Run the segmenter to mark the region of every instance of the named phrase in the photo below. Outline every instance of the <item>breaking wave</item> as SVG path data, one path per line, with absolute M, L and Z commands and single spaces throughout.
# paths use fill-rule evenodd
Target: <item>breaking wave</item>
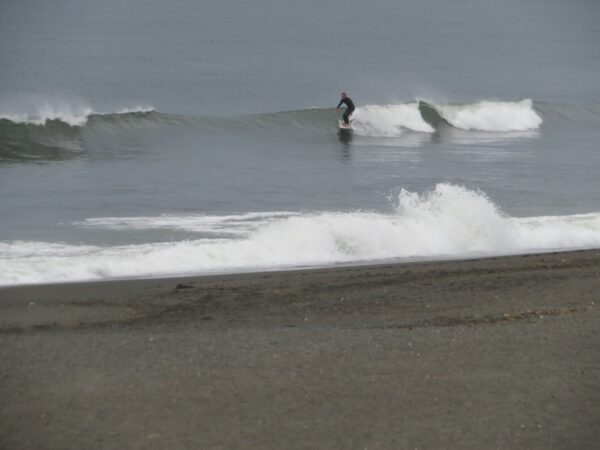
M 124 108 L 118 111 L 106 113 L 94 111 L 92 108 L 85 106 L 78 106 L 64 105 L 56 106 L 47 104 L 39 107 L 33 112 L 18 112 L 14 113 L 6 112 L 0 112 L 0 120 L 10 121 L 14 124 L 26 124 L 31 125 L 44 126 L 51 122 L 61 122 L 72 127 L 80 127 L 86 125 L 90 117 L 97 116 L 106 116 L 153 112 L 156 110 L 150 106 L 136 106 L 132 108 Z
M 542 124 L 542 119 L 535 110 L 531 99 L 526 99 L 516 102 L 484 101 L 468 104 L 438 104 L 422 101 L 412 102 L 395 105 L 370 105 L 357 108 L 354 114 L 354 127 L 357 134 L 373 137 L 397 137 L 408 131 L 427 133 L 433 133 L 444 125 L 468 131 L 501 132 L 527 131 L 537 129 Z
M 600 247 L 600 213 L 574 215 L 518 218 L 506 216 L 484 193 L 449 184 L 438 184 L 431 191 L 421 194 L 403 190 L 392 199 L 393 207 L 389 213 L 361 212 L 317 212 L 311 213 L 271 212 L 221 216 L 187 215 L 117 218 L 93 218 L 73 225 L 79 227 L 93 227 L 117 232 L 131 230 L 185 230 L 198 234 L 197 238 L 181 241 L 105 247 L 44 242 L 0 242 L 0 285 L 105 279 L 125 277 L 150 277 L 268 270 L 347 263 L 412 258 L 440 258 L 511 254 L 568 249 Z
M 442 104 L 428 104 L 423 102 L 422 109 L 431 108 L 442 119 L 452 126 L 467 131 L 471 130 L 497 132 L 522 131 L 538 129 L 543 120 L 534 109 L 532 99 L 527 99 L 517 102 L 483 101 L 471 104 L 460 105 Z
M 369 136 L 391 137 L 395 137 L 403 133 L 403 131 L 412 131 L 428 133 L 432 133 L 436 130 L 422 118 L 420 111 L 418 102 L 414 102 L 395 105 L 369 105 L 357 108 L 353 116 L 353 125 L 357 134 Z
M 110 113 L 97 112 L 88 107 L 78 107 L 66 105 L 55 106 L 45 105 L 27 113 L 19 112 L 7 113 L 0 112 L 0 162 L 39 161 L 49 161 L 67 159 L 79 156 L 86 151 L 82 135 L 83 130 L 88 128 L 111 132 L 110 128 L 121 128 L 133 125 L 138 125 L 155 112 L 151 106 L 136 106 L 132 108 L 126 108 Z
M 443 123 L 464 130 L 491 131 L 519 131 L 537 129 L 543 121 L 537 110 L 542 111 L 545 115 L 575 119 L 583 117 L 600 119 L 600 105 L 579 106 L 555 105 L 542 103 L 534 105 L 530 98 L 519 101 L 483 101 L 465 104 L 446 104 L 420 100 L 398 104 L 361 106 L 356 109 L 353 119 L 357 134 L 387 137 L 399 135 L 404 131 L 432 133 Z M 232 117 L 192 117 L 158 112 L 151 106 L 137 106 L 110 112 L 100 112 L 88 107 L 81 107 L 44 105 L 33 112 L 0 112 L 0 122 L 4 127 L 33 126 L 40 127 L 66 125 L 73 127 L 97 126 L 103 123 L 112 123 L 116 126 L 120 121 L 132 126 L 132 119 L 148 119 L 159 123 L 191 125 L 206 128 L 247 131 L 277 129 L 282 127 L 309 128 L 324 130 L 335 129 L 338 113 L 332 108 L 312 108 L 301 110 L 254 114 Z
M 312 108 L 301 110 L 254 114 L 230 117 L 197 117 L 158 112 L 153 107 L 144 105 L 108 112 L 98 112 L 89 107 L 59 106 L 46 105 L 28 113 L 0 111 L 0 161 L 49 160 L 79 155 L 86 150 L 82 137 L 89 132 L 100 138 L 122 132 L 142 134 L 149 129 L 163 126 L 192 128 L 195 132 L 229 135 L 290 133 L 296 130 L 303 135 L 329 136 L 336 131 L 340 112 L 332 108 Z M 503 139 L 512 136 L 531 136 L 543 123 L 542 117 L 596 123 L 600 121 L 600 105 L 575 106 L 534 103 L 530 98 L 519 101 L 484 101 L 462 104 L 435 103 L 421 100 L 397 104 L 359 106 L 354 113 L 353 122 L 355 136 L 379 139 L 401 137 L 405 140 L 420 142 L 433 134 L 459 139 L 464 143 Z M 446 131 L 457 130 L 456 137 Z

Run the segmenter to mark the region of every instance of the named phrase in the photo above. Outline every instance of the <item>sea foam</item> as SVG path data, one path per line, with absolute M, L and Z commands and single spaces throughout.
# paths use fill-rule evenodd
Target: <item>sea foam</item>
M 411 131 L 431 133 L 436 130 L 424 121 L 419 110 L 417 102 L 394 105 L 369 105 L 357 108 L 353 116 L 353 126 L 357 134 L 366 136 L 397 137 L 407 130 Z
M 509 131 L 521 131 L 537 129 L 543 121 L 533 108 L 532 99 L 525 99 L 517 102 L 491 101 L 483 101 L 471 104 L 459 105 L 433 104 L 433 106 L 450 125 L 465 130 L 492 131 L 498 132 Z
M 393 206 L 388 213 L 366 212 L 254 213 L 226 216 L 180 215 L 134 218 L 98 218 L 79 223 L 74 226 L 104 228 L 113 230 L 170 229 L 200 233 L 202 237 L 181 241 L 105 247 L 22 241 L 0 243 L 0 285 L 85 280 L 125 277 L 145 277 L 286 269 L 295 267 L 409 258 L 453 258 L 600 247 L 600 213 L 560 216 L 514 218 L 504 215 L 484 193 L 459 186 L 443 183 L 422 194 L 402 190 L 391 199 Z
M 483 101 L 467 104 L 448 104 L 425 102 L 429 107 L 434 109 L 440 117 L 453 127 L 467 131 L 502 132 L 513 132 L 535 130 L 541 125 L 542 120 L 533 107 L 532 99 L 525 99 L 517 102 L 503 101 Z M 436 131 L 434 127 L 424 119 L 419 107 L 419 102 L 410 102 L 392 105 L 368 105 L 357 108 L 353 116 L 353 126 L 357 135 L 376 137 L 397 137 L 408 131 L 426 133 L 432 133 Z

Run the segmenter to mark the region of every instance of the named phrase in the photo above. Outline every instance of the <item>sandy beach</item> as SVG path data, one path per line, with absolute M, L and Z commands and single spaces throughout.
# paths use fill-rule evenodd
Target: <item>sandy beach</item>
M 461 261 L 396 264 L 252 274 L 13 287 L 0 289 L 0 447 L 5 449 L 166 448 L 593 448 L 600 439 L 600 250 L 582 251 Z

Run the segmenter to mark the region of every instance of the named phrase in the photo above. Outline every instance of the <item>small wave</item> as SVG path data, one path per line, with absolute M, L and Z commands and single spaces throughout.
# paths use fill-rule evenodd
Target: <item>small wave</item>
M 318 132 L 334 130 L 338 114 L 333 108 L 310 108 L 302 110 L 255 114 L 232 117 L 192 117 L 157 112 L 153 107 L 141 105 L 109 112 L 100 112 L 88 107 L 52 106 L 46 105 L 31 113 L 0 113 L 0 122 L 17 126 L 54 126 L 53 131 L 59 130 L 58 125 L 81 128 L 93 124 L 99 131 L 104 126 L 112 129 L 120 127 L 132 128 L 147 123 L 191 126 L 208 131 L 232 133 L 265 132 L 271 133 L 289 129 L 312 130 Z M 396 138 L 407 132 L 434 133 L 442 121 L 459 129 L 496 132 L 511 131 L 524 131 L 538 128 L 542 120 L 533 108 L 531 100 L 527 99 L 519 102 L 506 102 L 484 101 L 470 104 L 458 105 L 437 104 L 418 101 L 385 105 L 369 105 L 358 107 L 354 114 L 354 125 L 357 136 Z
M 0 113 L 0 118 L 18 124 L 23 124 L 43 126 L 50 122 L 61 122 L 73 127 L 80 127 L 85 126 L 91 116 L 106 116 L 139 113 L 155 112 L 154 108 L 150 106 L 137 106 L 130 108 L 124 108 L 115 112 L 98 112 L 89 107 L 77 107 L 66 105 L 57 106 L 49 105 L 43 105 L 36 109 L 36 111 L 27 113 L 19 112 L 12 113 L 8 112 Z
M 323 135 L 335 133 L 339 112 L 332 108 L 310 108 L 301 110 L 254 114 L 230 117 L 195 117 L 158 112 L 153 107 L 141 105 L 108 112 L 98 112 L 91 108 L 59 105 L 39 108 L 33 113 L 0 113 L 0 162 L 54 160 L 75 157 L 86 151 L 82 132 L 93 133 L 96 140 L 122 132 L 139 134 L 162 126 L 185 127 L 207 135 L 286 135 Z M 483 101 L 465 104 L 442 104 L 420 100 L 396 104 L 359 106 L 354 114 L 355 142 L 359 144 L 417 146 L 429 141 L 431 136 L 465 144 L 493 142 L 535 137 L 542 121 L 537 109 L 545 119 L 558 117 L 570 120 L 600 120 L 600 108 L 593 106 L 575 106 L 535 104 L 529 99 L 518 101 Z
M 101 113 L 87 107 L 72 107 L 67 105 L 53 106 L 45 105 L 38 108 L 33 113 L 20 113 L 16 112 L 0 113 L 0 162 L 47 161 L 54 161 L 74 158 L 82 155 L 85 150 L 82 138 L 82 131 L 92 122 L 100 128 L 113 127 L 120 127 L 131 125 L 132 120 L 139 121 L 140 117 L 146 116 L 154 112 L 154 108 L 142 106 L 121 109 L 115 112 Z
M 438 104 L 422 102 L 421 110 L 432 120 L 439 123 L 435 116 L 435 114 L 452 126 L 464 130 L 499 132 L 524 131 L 537 129 L 542 124 L 542 119 L 533 108 L 533 103 L 530 98 L 515 102 L 497 101 L 483 101 L 475 103 L 462 105 Z
M 0 242 L 0 285 L 85 280 L 125 277 L 144 277 L 283 269 L 293 267 L 407 258 L 440 258 L 511 254 L 581 248 L 600 247 L 600 213 L 560 216 L 514 218 L 507 216 L 483 193 L 455 185 L 443 183 L 422 194 L 402 190 L 392 198 L 393 210 L 388 214 L 371 212 L 255 213 L 227 216 L 170 216 L 130 218 L 102 218 L 90 219 L 77 225 L 121 230 L 134 229 L 183 229 L 207 234 L 202 238 L 182 241 L 107 247 L 83 246 L 38 242 Z

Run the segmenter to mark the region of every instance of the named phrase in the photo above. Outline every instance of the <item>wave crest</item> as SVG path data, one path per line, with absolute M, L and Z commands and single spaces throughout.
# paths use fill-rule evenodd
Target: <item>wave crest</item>
M 137 106 L 121 109 L 115 112 L 98 112 L 87 106 L 57 105 L 44 104 L 38 107 L 32 112 L 0 112 L 0 118 L 18 124 L 22 124 L 43 126 L 50 122 L 61 122 L 73 127 L 80 127 L 85 126 L 91 116 L 106 116 L 126 114 L 154 112 L 154 108 L 150 106 Z

